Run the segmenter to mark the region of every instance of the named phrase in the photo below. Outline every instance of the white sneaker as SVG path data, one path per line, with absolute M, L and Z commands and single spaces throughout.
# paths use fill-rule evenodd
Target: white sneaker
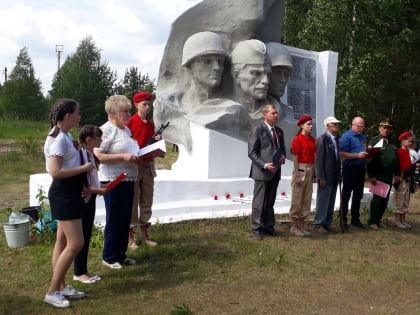
M 78 299 L 84 298 L 86 295 L 84 292 L 78 291 L 71 286 L 72 285 L 67 285 L 60 291 L 62 295 L 69 298 Z
M 51 295 L 47 293 L 45 296 L 44 301 L 45 302 L 55 307 L 63 308 L 71 306 L 69 300 L 66 299 L 60 291 L 57 291 L 52 294 Z
M 102 263 L 103 265 L 108 267 L 112 269 L 120 269 L 124 267 L 118 262 L 110 263 L 109 263 L 103 260 Z
M 126 257 L 125 259 L 120 262 L 121 264 L 130 265 L 134 265 L 136 264 L 136 260 Z

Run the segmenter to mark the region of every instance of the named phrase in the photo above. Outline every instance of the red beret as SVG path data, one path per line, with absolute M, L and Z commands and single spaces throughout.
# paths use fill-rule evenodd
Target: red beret
M 401 133 L 398 138 L 399 141 L 401 141 L 406 138 L 411 137 L 412 137 L 412 133 L 410 131 L 406 131 L 406 132 Z
M 302 116 L 297 122 L 297 126 L 300 126 L 306 122 L 312 120 L 312 117 L 310 116 Z
M 133 97 L 133 102 L 136 104 L 143 101 L 151 101 L 153 98 L 153 94 L 152 94 L 148 92 L 137 92 Z

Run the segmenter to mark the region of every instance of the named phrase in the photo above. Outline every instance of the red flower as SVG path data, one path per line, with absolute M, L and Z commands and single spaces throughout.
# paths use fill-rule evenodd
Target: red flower
M 243 198 L 245 196 L 243 195 L 245 194 L 241 193 L 239 194 L 240 198 Z
M 216 195 L 214 195 L 214 200 L 218 200 L 218 196 Z
M 286 196 L 286 194 L 284 191 L 282 192 L 281 193 L 282 196 Z
M 230 199 L 231 197 L 231 196 L 228 192 L 226 195 L 226 199 Z

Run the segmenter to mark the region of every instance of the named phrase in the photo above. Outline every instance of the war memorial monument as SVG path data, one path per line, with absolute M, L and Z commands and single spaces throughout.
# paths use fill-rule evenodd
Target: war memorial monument
M 163 135 L 165 140 L 178 145 L 179 157 L 170 170 L 158 170 L 155 182 L 155 187 L 152 222 L 166 223 L 189 219 L 247 215 L 251 212 L 253 181 L 248 178 L 251 162 L 248 156 L 248 136 L 253 125 L 262 121 L 261 107 L 266 104 L 274 104 L 279 112 L 278 124 L 284 130 L 286 146 L 290 146 L 291 140 L 298 130 L 295 122 L 303 115 L 311 115 L 314 119 L 314 136 L 323 132 L 322 122 L 325 117 L 334 115 L 334 105 L 336 74 L 338 54 L 330 51 L 314 52 L 286 46 L 281 43 L 284 9 L 284 0 L 204 0 L 185 12 L 173 22 L 160 66 L 153 117 L 156 126 L 170 122 Z M 288 211 L 290 190 L 291 161 L 282 166 L 282 178 L 279 185 L 279 200 L 275 207 L 277 213 Z M 30 205 L 37 205 L 36 195 L 41 187 L 46 192 L 51 181 L 48 174 L 35 174 L 30 177 Z M 105 211 L 102 196 L 97 200 L 96 223 L 105 222 Z

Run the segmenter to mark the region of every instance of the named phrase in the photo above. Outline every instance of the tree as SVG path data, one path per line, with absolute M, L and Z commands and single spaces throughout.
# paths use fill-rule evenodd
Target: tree
M 21 119 L 45 119 L 48 111 L 47 104 L 43 95 L 41 81 L 35 77 L 35 73 L 31 59 L 28 53 L 28 49 L 25 47 L 20 50 L 15 66 L 10 73 L 9 80 L 5 82 L 1 90 L 0 99 L 0 115 L 3 117 L 11 117 Z
M 107 116 L 104 110 L 104 104 L 107 97 L 113 94 L 113 88 L 116 78 L 116 73 L 109 67 L 107 63 L 101 61 L 100 49 L 97 48 L 92 38 L 89 36 L 80 41 L 79 45 L 75 53 L 69 56 L 63 65 L 56 74 L 52 83 L 52 89 L 50 92 L 52 103 L 60 98 L 72 98 L 78 101 L 81 105 L 81 124 L 90 124 L 101 125 L 107 120 Z
M 135 94 L 140 91 L 146 91 L 152 93 L 155 91 L 154 81 L 150 79 L 149 74 L 142 75 L 138 68 L 133 66 L 128 69 L 126 69 L 124 77 L 120 82 L 116 84 L 115 89 L 116 93 L 127 96 L 131 100 L 134 95 Z M 152 107 L 148 116 L 152 119 L 153 115 L 153 107 Z
M 153 93 L 155 89 L 154 80 L 151 80 L 148 74 L 144 75 L 139 71 L 137 67 L 132 66 L 128 69 L 126 69 L 124 77 L 120 82 L 116 84 L 115 89 L 116 93 L 127 96 L 130 100 L 134 94 L 140 91 L 145 91 Z
M 377 132 L 377 121 L 385 115 L 394 118 L 396 133 L 409 129 L 419 132 L 420 112 L 418 108 L 419 94 L 420 67 L 418 54 L 420 43 L 420 2 L 411 0 L 389 0 L 385 1 L 369 0 L 306 0 L 304 1 L 288 1 L 285 20 L 298 19 L 290 26 L 284 25 L 286 44 L 314 51 L 331 50 L 339 53 L 336 95 L 336 115 L 345 121 L 344 125 L 348 126 L 352 117 L 356 115 L 362 115 L 371 127 L 367 132 L 372 134 Z M 306 10 L 302 10 L 302 3 L 305 3 Z M 303 26 L 299 31 L 295 25 Z M 291 32 L 298 33 L 291 37 Z

